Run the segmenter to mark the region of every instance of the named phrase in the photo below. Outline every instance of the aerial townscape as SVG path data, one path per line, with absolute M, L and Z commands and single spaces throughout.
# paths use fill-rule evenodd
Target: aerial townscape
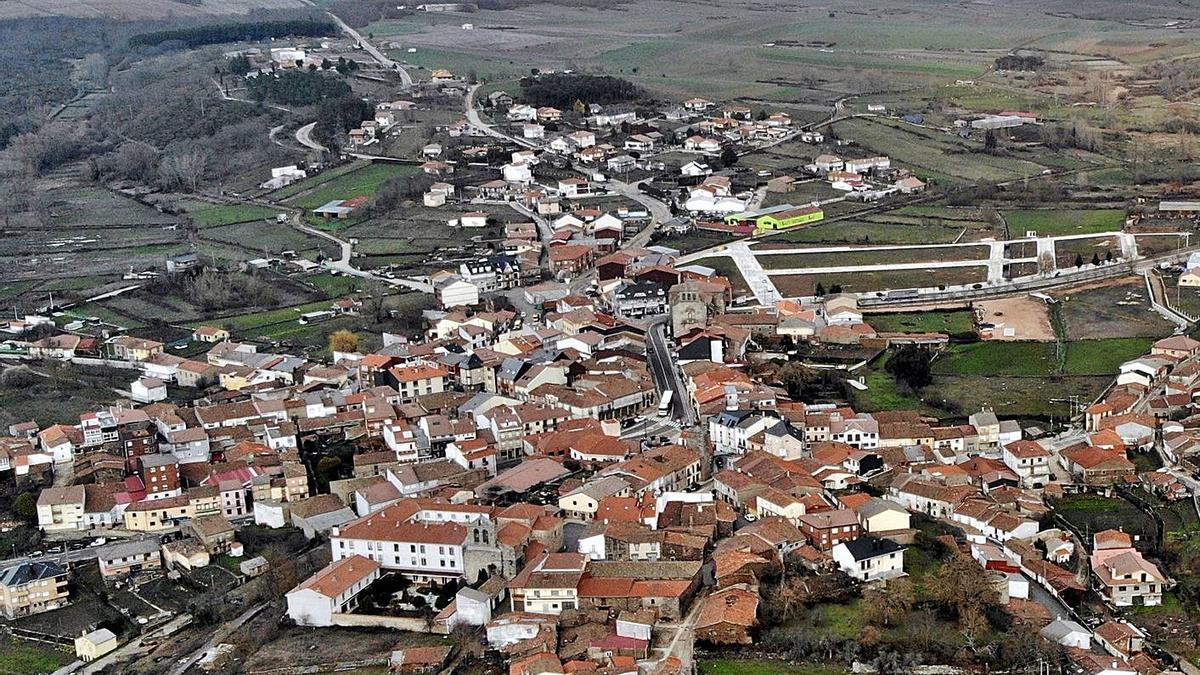
M 1200 675 L 1200 236 L 1200 5 L 1172 0 L 802 3 L 792 0 L 494 0 L 406 5 L 391 0 L 0 0 L 0 640 L 0 674 L 831 675 L 835 674 Z

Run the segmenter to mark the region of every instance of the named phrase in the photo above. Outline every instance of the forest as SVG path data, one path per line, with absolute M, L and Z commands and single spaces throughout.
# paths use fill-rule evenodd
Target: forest
M 333 22 L 327 20 L 305 19 L 199 26 L 150 32 L 132 36 L 129 40 L 130 47 L 152 47 L 170 43 L 179 43 L 180 47 L 194 48 L 206 45 L 245 41 L 258 41 L 283 37 L 323 37 L 337 34 L 337 29 Z
M 646 98 L 646 92 L 631 82 L 617 77 L 577 74 L 548 74 L 526 77 L 521 80 L 520 85 L 523 99 L 532 106 L 553 106 L 569 110 L 577 101 L 587 104 L 611 104 L 638 100 Z

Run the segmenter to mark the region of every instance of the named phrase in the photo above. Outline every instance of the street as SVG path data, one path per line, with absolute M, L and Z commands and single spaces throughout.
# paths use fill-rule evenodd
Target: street
M 671 405 L 671 417 L 678 420 L 685 428 L 695 425 L 695 411 L 685 401 L 688 397 L 671 348 L 667 342 L 664 332 L 667 316 L 662 316 L 654 319 L 648 328 L 647 355 L 651 373 L 660 393 L 668 389 L 675 392 Z

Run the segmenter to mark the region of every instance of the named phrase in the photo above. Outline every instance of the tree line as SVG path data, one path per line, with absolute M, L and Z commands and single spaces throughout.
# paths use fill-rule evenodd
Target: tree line
M 1030 55 L 1024 56 L 1013 54 L 1009 54 L 995 59 L 995 67 L 999 70 L 1022 71 L 1035 71 L 1041 68 L 1045 63 L 1042 57 Z
M 264 75 L 247 79 L 251 97 L 259 101 L 269 100 L 283 105 L 302 106 L 315 104 L 323 100 L 344 98 L 352 94 L 351 87 L 343 81 L 316 72 L 298 70 L 284 72 L 275 76 Z
M 337 28 L 331 21 L 314 19 L 299 19 L 246 23 L 210 25 L 157 31 L 135 35 L 129 38 L 129 45 L 133 47 L 152 47 L 171 42 L 179 42 L 183 47 L 193 48 L 206 45 L 245 41 L 262 41 L 270 38 L 291 37 L 322 37 L 336 34 Z
M 542 106 L 552 106 L 565 109 L 573 107 L 577 101 L 585 103 L 610 104 L 645 99 L 646 92 L 631 82 L 617 77 L 579 74 L 552 74 L 526 77 L 519 81 L 523 99 L 531 105 Z

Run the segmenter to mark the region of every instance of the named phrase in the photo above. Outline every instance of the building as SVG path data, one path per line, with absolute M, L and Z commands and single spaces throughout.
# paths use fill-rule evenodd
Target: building
M 579 604 L 577 590 L 587 564 L 587 557 L 578 553 L 553 553 L 543 555 L 529 563 L 509 584 L 512 611 L 539 614 L 559 614 L 564 610 L 577 608 Z
M 75 652 L 78 658 L 86 663 L 115 650 L 118 645 L 117 636 L 108 629 L 99 629 L 74 639 Z
M 300 626 L 329 626 L 334 624 L 334 615 L 352 611 L 357 605 L 357 596 L 380 576 L 381 563 L 359 555 L 353 555 L 333 562 L 286 594 L 288 616 Z
M 1039 443 L 1031 440 L 1018 440 L 1005 445 L 1003 449 L 1002 458 L 1005 465 L 1020 477 L 1023 487 L 1032 488 L 1040 488 L 1049 483 L 1051 470 L 1050 465 L 1051 454 Z
M 55 609 L 66 604 L 69 593 L 67 586 L 69 572 L 56 563 L 47 561 L 31 561 L 20 563 L 0 570 L 0 613 L 10 619 Z
M 757 588 L 746 584 L 737 584 L 712 593 L 704 602 L 695 625 L 694 634 L 696 639 L 719 645 L 754 644 L 750 632 L 757 624 L 757 610 L 759 602 L 759 594 Z
M 162 562 L 158 540 L 152 539 L 134 539 L 109 546 L 97 556 L 101 575 L 106 581 L 121 578 L 144 571 L 155 571 L 162 568 Z
M 37 514 L 39 528 L 46 532 L 84 529 L 85 525 L 85 503 L 86 495 L 84 486 L 77 485 L 68 487 L 52 487 L 43 489 L 37 500 Z
M 1139 605 L 1153 606 L 1162 604 L 1163 587 L 1167 580 L 1154 564 L 1149 562 L 1134 548 L 1131 536 L 1119 530 L 1105 530 L 1095 534 L 1093 538 L 1093 551 L 1090 562 L 1097 590 L 1104 599 L 1113 606 L 1122 607 Z
M 820 221 L 824 219 L 824 212 L 817 206 L 806 206 L 798 207 L 788 204 L 768 208 L 728 215 L 725 219 L 728 224 L 733 225 L 751 223 L 755 226 L 755 234 L 784 230 Z
M 843 571 L 850 576 L 865 581 L 873 581 L 903 575 L 903 565 L 904 547 L 892 541 L 868 535 L 851 541 L 840 543 L 832 549 L 831 554 L 834 560 Z

